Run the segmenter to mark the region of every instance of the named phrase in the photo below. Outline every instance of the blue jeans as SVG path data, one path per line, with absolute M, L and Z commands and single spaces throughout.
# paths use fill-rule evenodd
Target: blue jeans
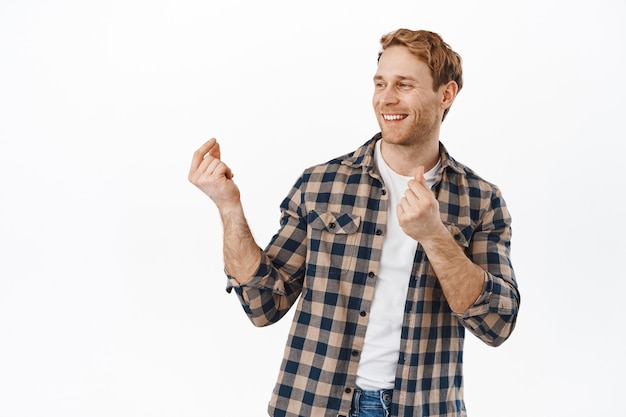
M 350 417 L 389 417 L 391 409 L 392 396 L 393 390 L 368 391 L 364 391 L 357 388 L 354 392 Z

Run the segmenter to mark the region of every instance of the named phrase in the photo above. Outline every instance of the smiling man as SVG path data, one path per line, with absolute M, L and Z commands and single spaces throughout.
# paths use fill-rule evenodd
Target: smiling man
M 511 218 L 499 189 L 451 157 L 440 140 L 440 127 L 462 85 L 461 58 L 435 32 L 400 29 L 382 37 L 374 83 L 373 106 L 381 131 L 354 152 L 306 169 L 282 203 L 280 229 L 264 250 L 257 245 L 248 227 L 238 190 L 228 166 L 222 161 L 218 142 L 212 138 L 194 153 L 188 179 L 212 199 L 218 208 L 224 228 L 224 260 L 228 278 L 227 291 L 234 290 L 251 322 L 260 327 L 279 321 L 296 302 L 297 305 L 280 372 L 268 409 L 270 416 L 311 417 L 465 416 L 462 371 L 463 343 L 466 329 L 490 346 L 500 346 L 510 335 L 516 323 L 520 297 L 510 258 Z

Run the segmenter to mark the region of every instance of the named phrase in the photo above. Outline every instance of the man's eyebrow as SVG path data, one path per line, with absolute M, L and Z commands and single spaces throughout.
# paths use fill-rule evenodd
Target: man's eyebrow
M 415 77 L 402 75 L 397 75 L 399 76 L 393 76 L 392 79 L 397 80 L 403 81 L 404 80 L 414 81 L 417 82 L 417 80 Z M 376 80 L 382 80 L 385 78 L 381 75 L 377 75 L 379 74 L 375 75 L 373 79 Z

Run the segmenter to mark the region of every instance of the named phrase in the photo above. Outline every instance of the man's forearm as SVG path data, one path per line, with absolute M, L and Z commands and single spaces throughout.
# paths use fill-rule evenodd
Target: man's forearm
M 422 244 L 425 251 L 439 281 L 450 308 L 457 314 L 462 314 L 475 303 L 482 291 L 484 284 L 485 271 L 479 266 L 475 264 L 466 256 L 461 247 L 457 244 L 452 236 L 444 226 L 440 233 Z
M 241 284 L 247 282 L 257 270 L 259 266 L 261 258 L 260 250 L 254 239 L 244 215 L 243 209 L 240 205 L 236 207 L 228 210 L 220 210 L 221 217 L 224 230 L 223 243 L 224 263 L 227 273 Z

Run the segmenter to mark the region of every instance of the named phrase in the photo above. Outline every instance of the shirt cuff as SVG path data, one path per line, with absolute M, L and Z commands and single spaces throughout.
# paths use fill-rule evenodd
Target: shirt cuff
M 259 266 L 253 275 L 249 277 L 245 283 L 240 283 L 224 269 L 224 272 L 227 278 L 226 292 L 230 293 L 233 288 L 243 288 L 248 286 L 255 287 L 268 273 L 269 269 L 267 265 L 268 261 L 265 253 L 261 252 L 261 261 Z
M 453 314 L 462 319 L 466 319 L 473 316 L 477 316 L 482 315 L 488 312 L 490 307 L 490 302 L 492 297 L 493 289 L 493 281 L 491 275 L 484 270 L 484 284 L 481 293 L 475 302 L 462 314 Z

